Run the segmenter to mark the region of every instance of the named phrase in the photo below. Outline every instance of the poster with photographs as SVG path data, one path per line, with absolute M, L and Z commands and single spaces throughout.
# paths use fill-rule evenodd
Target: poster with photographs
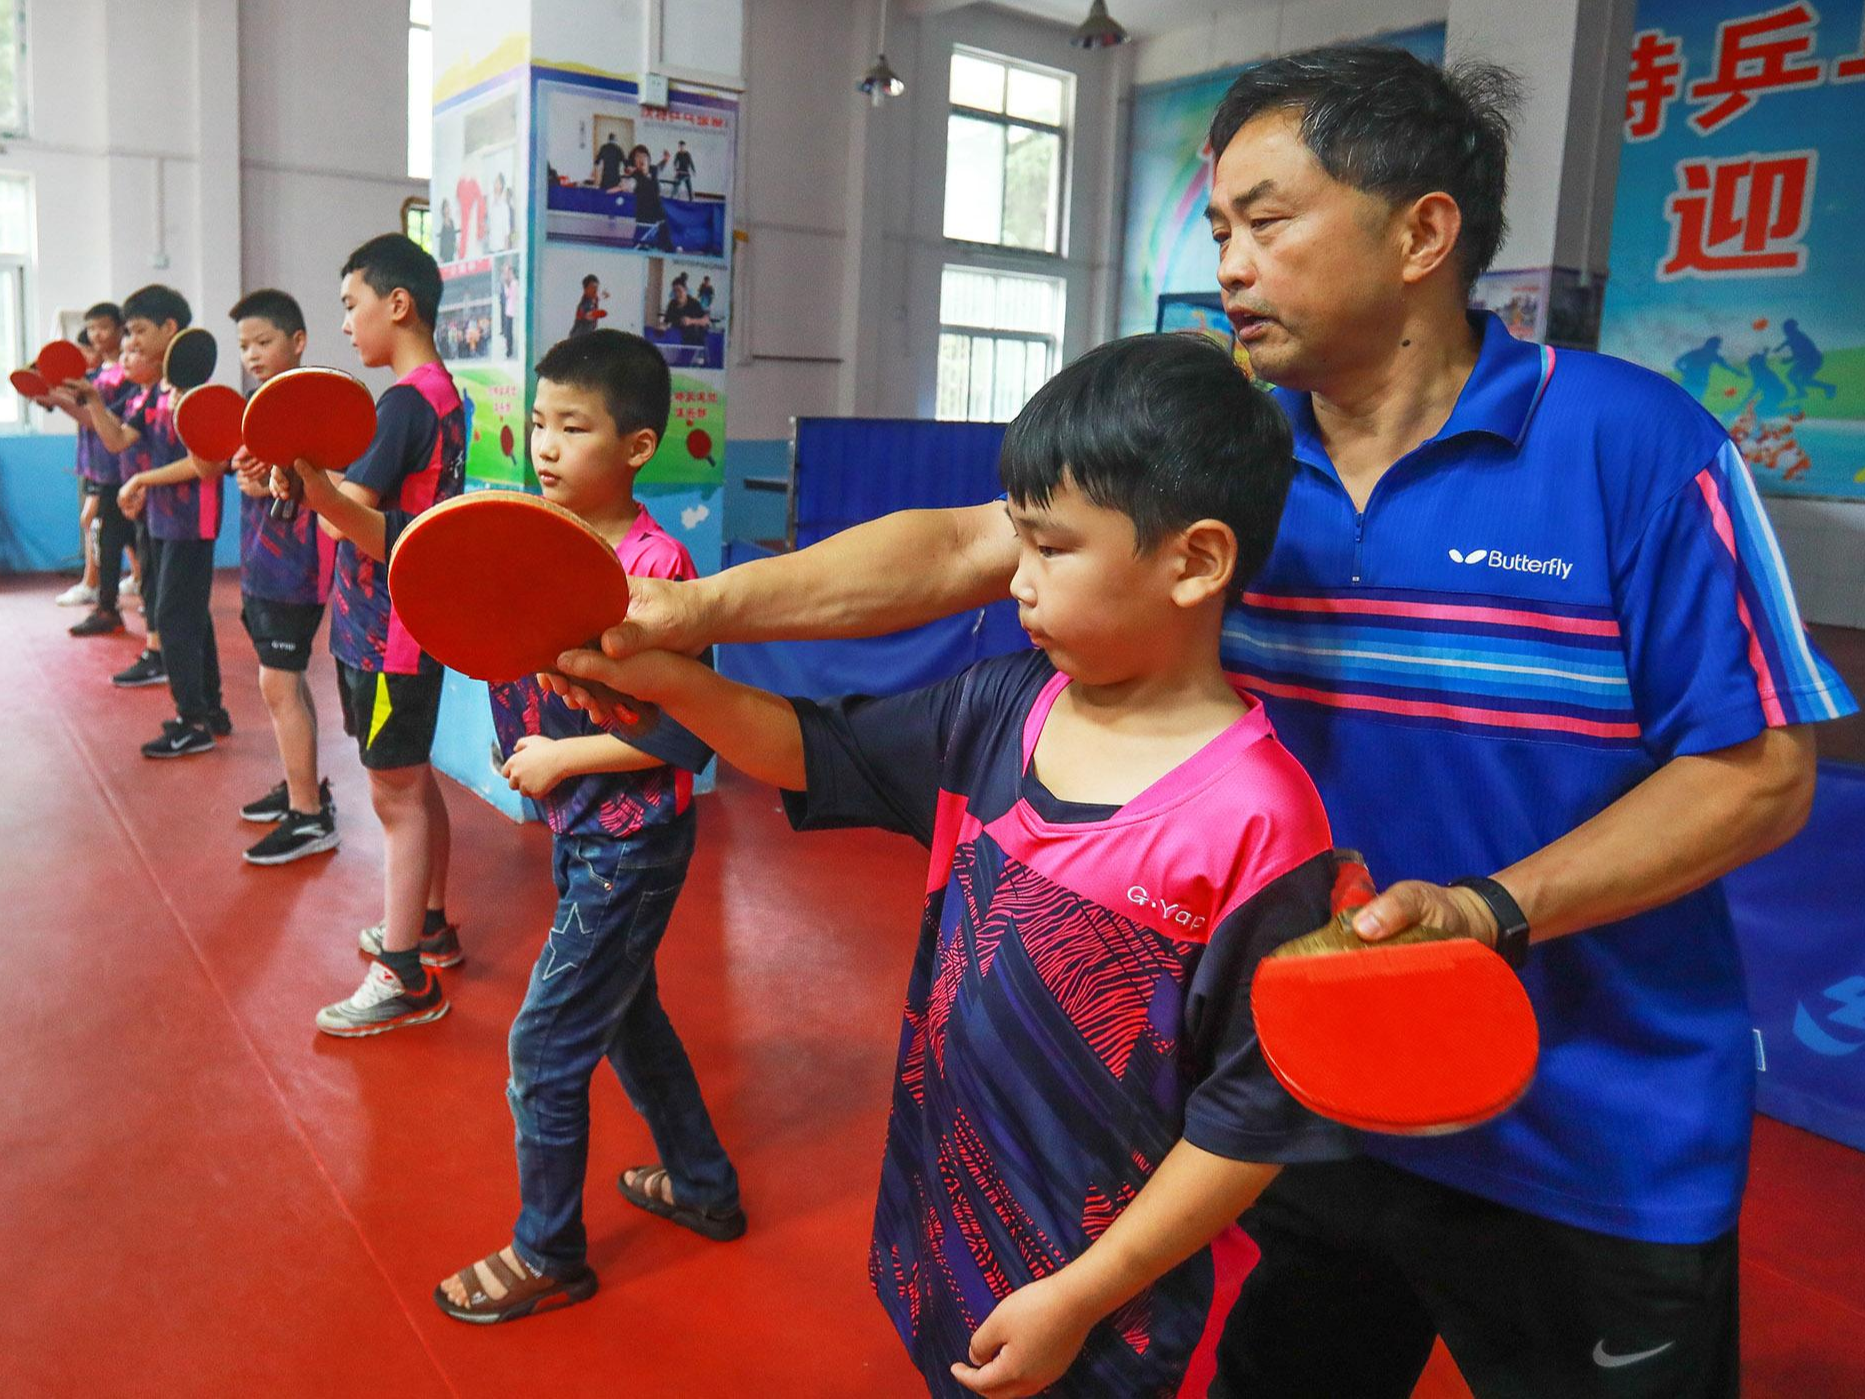
M 435 108 L 434 169 L 430 199 L 437 259 L 441 265 L 443 296 L 435 330 L 438 347 L 471 409 L 466 477 L 473 484 L 523 485 L 526 481 L 526 247 L 529 222 L 529 183 L 525 178 L 525 86 L 515 73 L 510 80 L 461 94 Z
M 544 156 L 545 229 L 549 238 L 680 256 L 725 259 L 730 232 L 729 194 L 733 175 L 736 103 L 725 96 L 686 90 L 672 91 L 666 108 L 644 108 L 637 102 L 635 84 L 618 79 L 568 75 L 538 82 L 537 95 Z

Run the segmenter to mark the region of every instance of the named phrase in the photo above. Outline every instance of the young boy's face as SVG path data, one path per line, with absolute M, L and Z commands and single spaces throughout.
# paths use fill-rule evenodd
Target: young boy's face
M 533 404 L 530 457 L 545 498 L 587 519 L 609 513 L 632 498 L 633 479 L 640 463 L 632 460 L 637 434 L 621 435 L 601 393 L 540 378 Z
M 98 317 L 86 321 L 86 327 L 91 346 L 104 360 L 115 358 L 120 352 L 124 328 L 117 322 L 107 317 Z
M 1138 555 L 1133 520 L 1121 512 L 1094 505 L 1066 477 L 1045 506 L 1008 504 L 1020 546 L 1019 566 L 1010 586 L 1021 624 L 1058 669 L 1089 685 L 1113 684 L 1145 674 L 1157 643 L 1173 629 L 1169 623 L 1178 611 L 1170 596 L 1177 574 L 1174 551 L 1163 545 Z
M 352 342 L 363 364 L 368 367 L 378 367 L 390 364 L 393 356 L 395 323 L 393 318 L 390 299 L 380 296 L 367 283 L 362 272 L 355 270 L 344 277 L 340 290 L 341 300 L 346 312 L 342 330 Z
M 306 341 L 305 332 L 287 333 L 267 317 L 251 316 L 239 319 L 236 328 L 242 365 L 256 381 L 263 383 L 275 375 L 299 366 Z
M 146 385 L 155 383 L 160 379 L 167 346 L 180 329 L 174 320 L 166 320 L 158 324 L 144 317 L 130 317 L 124 324 L 125 373 L 136 383 Z

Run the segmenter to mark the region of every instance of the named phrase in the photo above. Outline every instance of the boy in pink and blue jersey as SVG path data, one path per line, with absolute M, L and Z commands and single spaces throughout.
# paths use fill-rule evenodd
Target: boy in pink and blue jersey
M 691 776 L 710 760 L 710 752 L 676 724 L 664 720 L 620 729 L 598 724 L 530 679 L 490 687 L 494 721 L 510 786 L 541 804 L 553 835 L 553 874 L 560 900 L 510 1036 L 509 1102 L 515 1124 L 520 1206 L 510 1242 L 440 1283 L 434 1300 L 450 1317 L 481 1324 L 513 1320 L 592 1296 L 598 1284 L 587 1263 L 582 1207 L 588 1153 L 590 1081 L 605 1057 L 651 1130 L 660 1162 L 623 1170 L 618 1184 L 629 1202 L 717 1241 L 733 1239 L 745 1230 L 735 1171 L 715 1132 L 687 1054 L 660 1002 L 654 960 L 685 877 L 696 838 Z M 671 373 L 657 349 L 638 335 L 600 330 L 560 342 L 538 363 L 530 457 L 546 499 L 574 513 L 608 541 L 631 577 L 695 578 L 693 560 L 634 497 L 634 477 L 659 446 L 671 411 Z
M 1041 389 L 1005 435 L 1001 471 L 1022 557 L 1011 591 L 1038 650 L 999 657 L 925 690 L 888 698 L 793 702 L 724 680 L 688 659 L 654 651 L 621 662 L 582 653 L 561 658 L 563 671 L 657 703 L 730 762 L 779 786 L 800 829 L 873 825 L 911 835 L 931 849 L 926 904 L 907 1003 L 868 1269 L 883 1304 L 933 1394 L 1042 1393 L 1090 1399 L 1205 1393 L 1224 1320 L 1255 1254 L 1235 1220 L 1285 1164 L 1349 1157 L 1353 1134 L 1299 1106 L 1270 1074 L 1255 1037 L 1248 992 L 1256 964 L 1279 944 L 1326 921 L 1334 862 L 1327 819 L 1307 775 L 1276 739 L 1261 706 L 1223 673 L 1218 650 L 1224 608 L 1269 553 L 1292 471 L 1288 425 L 1215 344 L 1191 336 L 1142 336 L 1096 348 Z

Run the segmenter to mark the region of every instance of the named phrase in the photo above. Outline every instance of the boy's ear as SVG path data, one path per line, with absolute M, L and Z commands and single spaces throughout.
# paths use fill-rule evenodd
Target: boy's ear
M 1172 586 L 1172 598 L 1176 605 L 1188 608 L 1200 606 L 1214 596 L 1223 596 L 1228 592 L 1235 572 L 1238 552 L 1236 537 L 1230 527 L 1217 520 L 1205 519 L 1194 522 L 1181 533 L 1177 552 L 1178 575 Z
M 627 461 L 631 470 L 638 471 L 652 458 L 659 446 L 660 436 L 651 429 L 642 428 L 625 437 L 625 444 L 628 454 Z
M 291 344 L 294 354 L 301 356 L 307 347 L 308 339 L 307 331 L 300 330 L 293 333 L 291 340 Z
M 412 297 L 406 288 L 397 287 L 389 294 L 389 310 L 392 321 L 398 325 L 410 323 L 414 318 L 415 310 Z

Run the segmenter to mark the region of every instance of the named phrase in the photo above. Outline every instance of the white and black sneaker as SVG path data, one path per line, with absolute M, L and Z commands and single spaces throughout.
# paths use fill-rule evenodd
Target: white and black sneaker
M 122 688 L 132 688 L 166 684 L 168 676 L 161 653 L 145 649 L 130 667 L 112 676 L 112 685 Z
M 281 781 L 262 796 L 242 806 L 239 813 L 242 819 L 256 823 L 274 823 L 284 820 L 291 812 L 287 782 Z M 334 818 L 335 806 L 328 779 L 320 781 L 319 794 L 323 812 Z
M 316 813 L 288 812 L 273 831 L 242 853 L 244 861 L 256 865 L 280 865 L 311 855 L 335 850 L 339 843 L 333 816 L 327 808 Z
M 383 962 L 374 962 L 356 992 L 347 999 L 322 1008 L 314 1018 L 318 1030 L 339 1037 L 369 1036 L 438 1019 L 450 1008 L 437 976 L 428 973 L 426 985 L 418 992 L 410 994 L 395 973 Z
M 196 725 L 180 719 L 164 721 L 162 735 L 141 747 L 143 757 L 157 759 L 188 756 L 213 750 L 217 746 L 213 734 L 204 726 Z
M 432 968 L 448 968 L 458 965 L 464 958 L 458 935 L 458 926 L 450 923 L 433 933 L 423 932 L 418 943 L 421 965 Z M 380 958 L 384 950 L 386 924 L 386 920 L 360 930 L 358 939 L 359 949 L 363 954 L 372 958 Z

